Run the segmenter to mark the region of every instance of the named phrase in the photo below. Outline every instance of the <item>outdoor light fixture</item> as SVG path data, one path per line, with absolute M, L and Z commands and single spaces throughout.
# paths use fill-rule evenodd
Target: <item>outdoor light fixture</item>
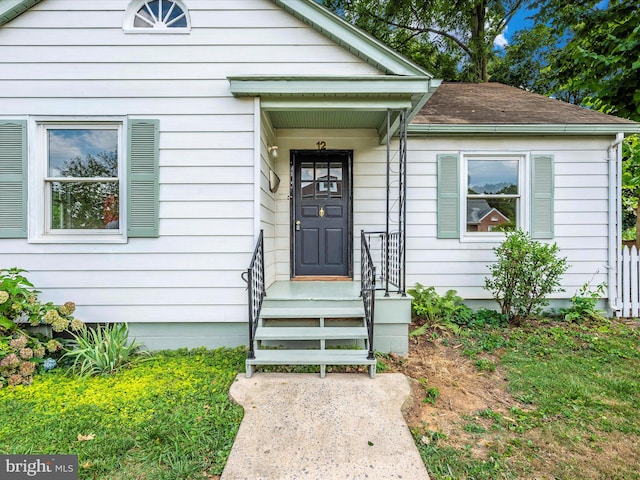
M 269 146 L 271 145 L 267 146 L 267 150 L 271 157 L 275 159 L 278 157 L 278 146 Z

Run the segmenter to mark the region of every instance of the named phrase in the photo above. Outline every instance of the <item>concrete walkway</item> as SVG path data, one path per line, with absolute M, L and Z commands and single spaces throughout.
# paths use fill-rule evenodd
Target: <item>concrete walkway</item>
M 428 475 L 401 413 L 401 407 L 411 392 L 406 376 L 400 374 L 379 374 L 374 381 L 368 375 L 333 373 L 322 379 L 316 374 L 279 374 L 259 373 L 250 378 L 240 374 L 230 390 L 231 397 L 245 409 L 245 415 L 221 480 L 257 479 L 272 480 L 309 479 L 335 480 L 356 479 L 382 480 L 389 479 L 428 480 Z

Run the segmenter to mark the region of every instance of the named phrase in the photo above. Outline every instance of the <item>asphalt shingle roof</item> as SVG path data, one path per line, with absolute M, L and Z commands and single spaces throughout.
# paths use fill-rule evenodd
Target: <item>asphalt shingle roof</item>
M 412 124 L 445 124 L 494 125 L 535 124 L 635 124 L 632 121 L 601 113 L 521 89 L 498 83 L 465 83 L 443 82 L 419 113 L 413 119 Z

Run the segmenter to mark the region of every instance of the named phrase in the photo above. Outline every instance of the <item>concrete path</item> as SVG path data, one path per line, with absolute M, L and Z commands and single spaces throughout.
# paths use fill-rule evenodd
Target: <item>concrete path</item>
M 411 392 L 406 376 L 400 374 L 379 374 L 374 381 L 368 375 L 333 373 L 322 379 L 316 374 L 279 374 L 259 373 L 249 378 L 240 374 L 230 390 L 231 397 L 245 409 L 245 415 L 221 480 L 257 479 L 272 480 L 307 479 L 337 480 L 356 479 L 382 480 L 389 479 L 428 480 L 428 475 L 401 413 L 401 407 Z

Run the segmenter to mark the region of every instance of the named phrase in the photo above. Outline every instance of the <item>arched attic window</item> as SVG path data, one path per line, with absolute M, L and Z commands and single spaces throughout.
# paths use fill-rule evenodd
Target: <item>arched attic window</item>
M 145 33 L 184 33 L 189 31 L 190 27 L 190 22 L 187 8 L 179 0 L 133 0 L 130 4 L 126 14 L 124 30 L 128 32 Z

